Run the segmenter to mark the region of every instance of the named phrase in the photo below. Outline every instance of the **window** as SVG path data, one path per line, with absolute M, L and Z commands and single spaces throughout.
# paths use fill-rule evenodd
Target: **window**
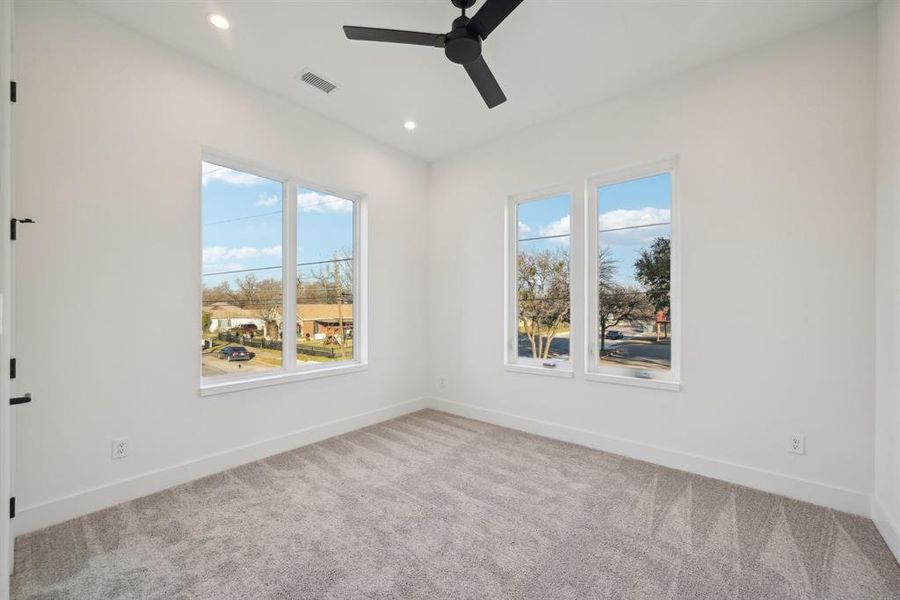
M 282 223 L 281 201 L 283 194 L 283 183 L 210 163 L 203 163 L 202 202 L 203 267 L 202 272 L 202 328 L 203 348 L 201 359 L 203 378 L 279 370 L 283 365 L 282 336 L 283 276 Z
M 679 334 L 677 280 L 673 271 L 674 250 L 672 208 L 674 162 L 660 164 L 590 180 L 588 215 L 590 225 L 589 244 L 589 312 L 588 373 L 613 381 L 637 378 L 656 383 L 658 387 L 677 388 L 678 374 L 678 338 Z
M 570 279 L 570 228 L 571 196 L 566 193 L 532 198 L 513 198 L 510 203 L 508 229 L 511 245 L 509 253 L 508 278 L 509 320 L 507 324 L 507 365 L 532 370 L 554 371 L 571 374 L 570 360 L 570 324 L 571 302 Z
M 288 378 L 335 373 L 335 368 L 362 365 L 360 269 L 359 248 L 360 196 L 316 189 L 291 178 L 264 174 L 258 170 L 241 168 L 227 161 L 210 158 L 202 162 L 202 262 L 201 353 L 202 391 L 211 393 L 262 382 L 268 384 Z
M 352 201 L 303 187 L 297 187 L 297 254 L 298 260 L 296 309 L 298 338 L 296 359 L 298 364 L 352 360 L 354 355 L 354 208 Z

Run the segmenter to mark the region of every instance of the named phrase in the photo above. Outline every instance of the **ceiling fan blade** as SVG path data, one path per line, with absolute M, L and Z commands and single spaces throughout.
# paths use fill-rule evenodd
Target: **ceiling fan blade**
M 487 0 L 484 4 L 472 18 L 466 27 L 471 31 L 478 34 L 482 39 L 486 39 L 491 32 L 502 22 L 506 19 L 509 15 L 523 0 Z
M 483 58 L 481 56 L 476 60 L 463 66 L 483 98 L 489 108 L 492 108 L 506 101 L 506 97 Z
M 376 28 L 352 26 L 344 26 L 343 29 L 347 38 L 353 40 L 371 41 L 410 44 L 443 48 L 445 44 L 445 34 L 438 34 Z

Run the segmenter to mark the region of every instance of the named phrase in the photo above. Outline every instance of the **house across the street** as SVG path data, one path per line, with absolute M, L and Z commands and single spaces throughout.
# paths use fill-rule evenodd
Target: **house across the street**
M 341 330 L 343 326 L 343 337 L 351 337 L 353 324 L 353 304 L 297 304 L 297 337 L 314 340 L 321 340 L 333 336 L 341 335 Z M 225 302 L 216 302 L 204 308 L 210 317 L 209 332 L 214 333 L 228 331 L 242 326 L 253 325 L 267 337 L 273 337 L 265 333 L 265 319 L 261 317 L 260 311 L 251 307 L 241 307 Z M 278 321 L 281 322 L 280 311 Z

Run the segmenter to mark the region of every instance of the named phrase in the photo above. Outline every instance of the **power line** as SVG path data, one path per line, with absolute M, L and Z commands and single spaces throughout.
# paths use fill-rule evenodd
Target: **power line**
M 617 228 L 604 229 L 600 229 L 599 233 L 611 232 L 627 230 L 643 228 L 661 226 L 667 225 L 671 225 L 671 222 L 662 222 L 656 223 L 637 225 Z
M 319 261 L 299 263 L 298 262 L 297 266 L 309 266 L 314 265 L 327 264 L 335 262 L 344 262 L 351 261 L 354 259 L 351 257 L 346 257 L 348 258 L 332 259 Z
M 276 266 L 270 266 L 254 268 L 206 273 L 201 273 L 202 277 L 217 275 L 222 275 L 233 274 L 266 270 L 281 269 L 281 264 Z M 340 262 L 344 262 L 353 261 L 352 257 L 347 258 L 335 259 L 328 260 L 297 263 L 297 267 L 306 266 L 310 266 Z
M 521 238 L 516 241 L 520 242 L 533 241 L 551 239 L 561 238 L 570 236 L 570 234 L 560 234 L 554 235 L 542 236 L 527 238 Z
M 207 273 L 203 273 L 202 276 L 203 277 L 218 275 L 236 274 L 241 273 L 260 271 L 278 269 L 282 268 L 281 264 L 277 266 L 271 266 L 255 268 L 234 270 L 217 272 Z
M 209 226 L 228 223 L 262 217 L 274 215 L 278 214 L 279 215 L 283 213 L 280 209 L 279 211 L 275 211 L 240 217 L 239 217 L 212 222 L 202 224 L 204 227 Z
M 613 232 L 652 227 L 671 225 L 671 222 L 661 222 L 657 223 L 653 223 L 622 227 L 618 228 L 600 229 L 599 233 Z M 567 233 L 565 234 L 559 234 L 526 238 L 520 238 L 516 240 L 519 242 L 536 241 L 541 240 L 562 238 L 571 236 Z

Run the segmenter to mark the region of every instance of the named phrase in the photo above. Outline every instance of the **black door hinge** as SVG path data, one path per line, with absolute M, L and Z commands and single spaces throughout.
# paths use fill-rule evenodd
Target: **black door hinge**
M 12 218 L 10 221 L 10 239 L 14 241 L 17 240 L 17 224 L 20 223 L 27 224 L 36 223 L 33 219 L 28 218 L 24 219 L 20 219 Z
M 15 379 L 16 377 L 16 373 L 17 365 L 15 357 L 10 359 L 9 375 L 10 379 Z
M 10 81 L 10 100 L 13 104 L 17 102 L 17 81 Z
M 16 514 L 16 498 L 14 497 L 10 497 L 9 504 L 9 513 L 10 517 L 8 518 L 15 518 Z

